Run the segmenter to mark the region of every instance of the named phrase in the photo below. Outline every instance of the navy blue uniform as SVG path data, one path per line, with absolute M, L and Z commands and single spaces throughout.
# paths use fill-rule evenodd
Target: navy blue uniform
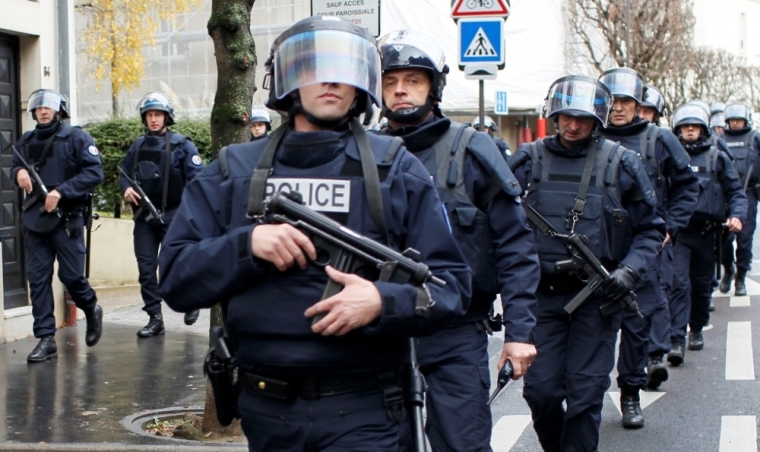
M 161 314 L 161 297 L 158 291 L 157 269 L 159 248 L 180 203 L 184 186 L 201 172 L 203 163 L 196 147 L 191 141 L 182 135 L 169 131 L 161 135 L 146 134 L 135 141 L 128 151 L 122 163 L 123 170 L 134 180 L 139 183 L 150 200 L 163 215 L 163 223 L 149 218 L 148 210 L 138 211 L 134 218 L 135 226 L 133 233 L 135 255 L 138 266 L 141 294 L 144 304 L 143 310 L 150 315 Z M 122 194 L 132 184 L 122 174 L 119 181 Z M 168 184 L 163 183 L 167 174 L 166 161 L 167 155 L 172 155 L 168 171 Z M 168 191 L 164 195 L 165 185 Z M 170 147 L 167 151 L 167 140 Z
M 570 317 L 563 308 L 582 288 L 583 284 L 576 275 L 556 272 L 554 262 L 567 257 L 567 252 L 559 239 L 537 235 L 539 258 L 542 272 L 538 290 L 538 315 L 534 336 L 538 354 L 525 378 L 524 397 L 531 409 L 534 427 L 545 451 L 597 451 L 603 399 L 610 383 L 609 375 L 614 364 L 614 346 L 621 319 L 620 311 L 604 318 L 599 311 L 600 306 L 609 300 L 600 292 L 593 293 Z M 598 152 L 592 179 L 596 180 L 588 187 L 587 206 L 577 224 L 578 232 L 588 237 L 590 247 L 611 270 L 619 263 L 628 266 L 642 277 L 654 264 L 654 260 L 665 233 L 665 222 L 657 215 L 654 194 L 641 161 L 635 153 L 618 146 L 608 153 L 611 162 L 617 159 L 617 172 L 607 170 L 605 154 Z M 604 150 L 604 138 L 594 136 L 570 149 L 560 146 L 558 137 L 543 139 L 543 165 L 534 165 L 532 152 L 541 141 L 521 146 L 511 160 L 510 167 L 523 188 L 530 190 L 523 202 L 528 202 L 550 221 L 559 232 L 565 232 L 567 214 L 573 206 L 587 153 L 592 145 Z M 614 245 L 624 243 L 624 236 L 615 238 L 614 222 L 605 219 L 609 214 L 630 227 L 626 244 L 619 248 Z M 609 195 L 611 191 L 617 193 L 617 201 Z
M 690 158 L 676 137 L 669 130 L 663 129 L 636 118 L 632 124 L 620 127 L 610 125 L 600 131 L 603 136 L 637 152 L 649 176 L 650 181 L 657 194 L 658 212 L 666 221 L 667 233 L 673 238 L 686 226 L 697 203 L 699 188 L 696 177 L 689 166 Z M 663 265 L 670 265 L 669 259 L 665 258 L 659 253 L 656 260 L 656 265 L 649 269 L 642 281 L 636 288 L 637 302 L 644 319 L 631 312 L 623 313 L 620 349 L 618 361 L 618 387 L 631 389 L 643 389 L 647 380 L 645 369 L 649 354 L 662 355 L 670 350 L 668 301 L 662 287 L 661 276 L 673 272 L 668 269 L 663 269 Z
M 507 163 L 511 157 L 511 151 L 508 145 L 505 140 L 500 137 L 494 136 L 492 134 L 492 138 L 498 149 L 500 153 L 504 158 Z
M 744 187 L 748 202 L 747 216 L 742 229 L 738 234 L 732 234 L 726 239 L 722 253 L 722 265 L 728 268 L 736 262 L 736 270 L 745 275 L 751 268 L 753 239 L 756 228 L 757 206 L 758 202 L 757 189 L 760 178 L 760 141 L 760 133 L 752 135 L 753 129 L 747 128 L 740 130 L 725 129 L 724 138 L 734 157 L 734 164 L 739 174 L 740 180 Z M 734 248 L 733 243 L 736 238 L 736 255 L 734 260 Z
M 451 143 L 442 144 L 447 133 L 455 135 L 461 126 L 447 119 L 434 116 L 421 125 L 388 130 L 389 134 L 403 137 L 406 146 L 423 164 L 431 175 L 449 214 L 454 235 L 473 272 L 473 296 L 467 314 L 448 328 L 432 336 L 420 338 L 418 351 L 421 369 L 428 385 L 426 400 L 427 414 L 426 434 L 434 451 L 490 451 L 491 411 L 486 404 L 490 385 L 487 330 L 486 320 L 497 294 L 501 295 L 505 327 L 505 342 L 532 343 L 532 331 L 535 325 L 536 292 L 539 269 L 534 237 L 518 198 L 522 191 L 487 134 L 477 132 L 453 145 L 464 147 L 462 175 L 466 200 L 457 198 L 445 190 L 454 186 L 441 179 L 439 169 L 443 163 L 448 178 Z M 444 147 L 443 154 L 436 152 L 436 147 Z M 436 156 L 446 156 L 441 163 Z
M 27 132 L 15 146 L 29 164 L 37 166 L 42 181 L 49 191 L 57 190 L 61 196 L 58 206 L 58 213 L 48 213 L 40 210 L 44 205 L 44 200 L 39 200 L 22 213 L 22 221 L 26 229 L 27 273 L 32 303 L 34 321 L 33 330 L 36 338 L 55 334 L 56 326 L 53 312 L 54 299 L 51 287 L 54 261 L 58 260 L 59 265 L 58 276 L 78 308 L 87 311 L 95 307 L 97 300 L 95 293 L 84 276 L 85 249 L 83 231 L 89 194 L 103 181 L 104 177 L 98 150 L 92 138 L 84 130 L 56 121 L 48 127 L 37 126 L 34 131 Z M 12 160 L 11 177 L 15 184 L 18 171 L 25 167 L 15 153 Z M 53 141 L 46 155 L 44 151 L 47 140 Z
M 696 145 L 684 146 L 691 157 L 691 166 L 699 178 L 700 190 L 700 198 L 688 226 L 679 235 L 674 245 L 673 276 L 673 286 L 670 301 L 671 323 L 671 342 L 683 345 L 685 341 L 687 321 L 692 332 L 700 332 L 709 322 L 709 305 L 712 293 L 711 283 L 715 264 L 715 231 L 725 219 L 725 204 L 728 204 L 729 218 L 737 218 L 745 223 L 747 208 L 747 199 L 738 175 L 728 156 L 723 152 L 718 150 L 707 141 Z
M 385 370 L 395 371 L 408 360 L 408 337 L 433 333 L 464 314 L 470 294 L 469 270 L 450 233 L 436 191 L 425 168 L 403 146 L 389 163 L 383 161 L 393 138 L 369 135 L 381 179 L 384 208 L 391 244 L 398 249 L 415 248 L 434 274 L 446 282 L 445 287 L 429 286 L 434 303 L 429 318 L 413 314 L 419 290 L 413 285 L 375 281 L 383 303 L 381 316 L 370 324 L 341 337 L 324 337 L 311 332 L 311 319 L 304 316 L 304 311 L 319 301 L 328 279 L 323 268 L 310 262 L 306 270 L 295 268 L 282 272 L 251 254 L 251 237 L 257 221 L 246 217 L 251 174 L 269 139 L 229 146 L 227 156 L 230 175 L 223 178 L 218 161 L 211 164 L 187 187 L 184 200 L 168 232 L 160 258 L 160 291 L 171 308 L 185 312 L 228 301 L 227 324 L 242 375 L 257 374 L 301 384 L 306 377 L 345 380 L 350 377 L 358 381 Z M 305 450 L 355 450 L 400 450 L 399 440 L 406 425 L 388 418 L 376 382 L 368 391 L 317 398 L 301 393 L 286 400 L 274 400 L 246 388 L 239 397 L 239 412 L 251 450 Z M 349 130 L 301 133 L 288 130 L 277 151 L 266 191 L 298 190 L 307 204 L 367 237 L 384 242 L 371 217 L 361 175 L 350 169 L 360 164 L 356 142 Z

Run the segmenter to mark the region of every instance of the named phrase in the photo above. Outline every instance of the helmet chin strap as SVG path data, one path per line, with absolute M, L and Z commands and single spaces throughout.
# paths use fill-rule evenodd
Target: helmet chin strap
M 391 111 L 383 101 L 383 116 L 394 122 L 402 124 L 409 124 L 417 122 L 424 118 L 426 116 L 434 109 L 435 105 L 429 94 L 424 105 L 396 111 Z
M 347 117 L 351 116 L 357 107 L 359 93 L 357 91 L 357 96 L 355 97 L 347 114 L 340 118 L 332 120 L 327 120 L 319 118 L 308 112 L 303 107 L 297 90 L 290 94 L 292 98 L 292 105 L 288 112 L 288 117 L 293 119 L 295 115 L 300 113 L 306 117 L 307 121 L 319 127 L 330 129 L 334 129 L 343 124 Z

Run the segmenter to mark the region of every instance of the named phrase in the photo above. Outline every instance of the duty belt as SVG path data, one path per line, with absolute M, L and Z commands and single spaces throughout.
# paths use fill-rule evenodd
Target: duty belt
M 243 387 L 251 393 L 261 395 L 273 399 L 286 401 L 291 400 L 297 396 L 305 400 L 316 400 L 322 397 L 339 395 L 376 389 L 380 387 L 378 373 L 369 373 L 353 374 L 347 373 L 319 376 L 286 378 L 265 376 L 240 370 Z

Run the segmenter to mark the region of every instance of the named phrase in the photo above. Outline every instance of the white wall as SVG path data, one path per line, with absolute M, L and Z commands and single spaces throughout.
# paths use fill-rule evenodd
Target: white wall
M 760 0 L 694 0 L 694 13 L 696 18 L 695 37 L 695 44 L 699 46 L 707 46 L 726 50 L 732 53 L 745 58 L 750 65 L 760 65 L 760 12 Z M 743 40 L 744 49 L 740 48 Z

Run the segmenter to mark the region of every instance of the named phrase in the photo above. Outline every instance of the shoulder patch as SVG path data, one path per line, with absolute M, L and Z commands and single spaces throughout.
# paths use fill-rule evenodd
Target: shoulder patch
M 99 154 L 99 151 L 96 146 L 92 145 L 90 147 L 89 145 L 88 151 L 91 155 L 96 156 Z
M 201 157 L 197 154 L 193 156 L 191 160 L 193 164 L 197 166 L 201 165 L 202 161 Z

